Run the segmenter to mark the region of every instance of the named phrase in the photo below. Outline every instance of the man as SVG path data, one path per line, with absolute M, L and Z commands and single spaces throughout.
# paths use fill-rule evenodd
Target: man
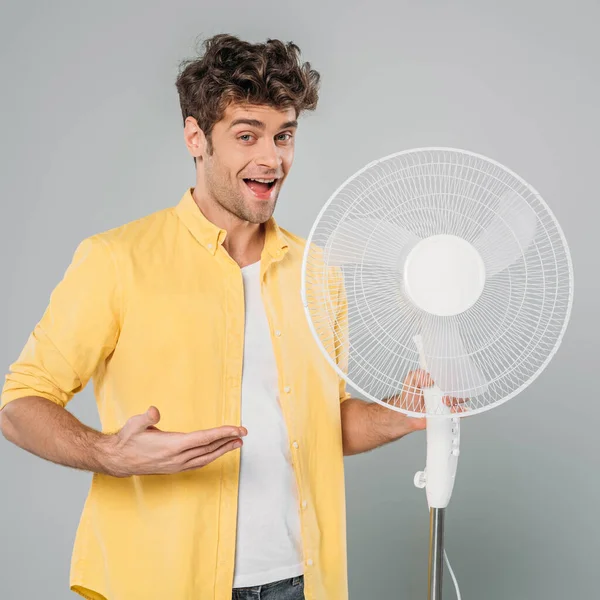
M 300 61 L 298 47 L 275 40 L 252 45 L 227 34 L 206 41 L 204 56 L 186 63 L 176 82 L 184 120 L 184 140 L 196 166 L 196 181 L 177 205 L 83 240 L 16 362 L 12 364 L 2 392 L 1 430 L 8 440 L 46 460 L 95 473 L 76 536 L 71 566 L 70 589 L 93 600 L 220 600 L 258 598 L 265 600 L 344 600 L 347 596 L 343 456 L 367 451 L 423 427 L 425 422 L 349 397 L 344 384 L 320 353 L 306 325 L 299 292 L 303 240 L 279 227 L 272 216 L 281 187 L 292 165 L 298 116 L 317 105 L 319 74 Z M 79 422 L 64 406 L 92 379 L 102 425 L 100 433 Z M 423 372 L 410 374 L 415 387 L 428 382 Z M 338 328 L 344 322 L 346 305 L 340 302 Z

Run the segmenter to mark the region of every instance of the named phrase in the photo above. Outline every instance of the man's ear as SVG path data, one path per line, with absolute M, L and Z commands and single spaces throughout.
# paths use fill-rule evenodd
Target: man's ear
M 200 161 L 208 154 L 209 146 L 207 138 L 194 117 L 187 117 L 185 121 L 184 130 L 184 139 L 189 152 L 196 160 Z

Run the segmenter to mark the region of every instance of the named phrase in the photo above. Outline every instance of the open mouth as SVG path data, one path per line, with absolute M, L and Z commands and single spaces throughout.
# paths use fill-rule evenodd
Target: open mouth
M 277 182 L 276 178 L 267 179 L 259 178 L 244 178 L 244 182 L 246 185 L 255 196 L 262 199 L 269 199 L 271 191 Z

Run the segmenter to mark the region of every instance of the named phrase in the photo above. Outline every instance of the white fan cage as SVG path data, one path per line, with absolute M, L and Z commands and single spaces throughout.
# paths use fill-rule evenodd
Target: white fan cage
M 419 354 L 413 338 L 421 334 L 426 342 L 425 360 L 440 374 L 444 394 L 462 399 L 460 417 L 479 413 L 509 400 L 531 383 L 548 364 L 560 344 L 570 316 L 573 293 L 573 269 L 565 237 L 551 210 L 534 188 L 509 169 L 489 158 L 463 150 L 433 147 L 401 151 L 371 163 L 345 181 L 331 196 L 317 217 L 307 240 L 302 267 L 302 297 L 309 325 L 326 358 L 347 383 L 366 398 L 413 416 L 425 416 L 424 404 L 415 387 L 406 383 L 410 372 L 419 369 Z M 454 316 L 437 316 L 419 309 L 404 292 L 402 263 L 415 241 L 439 234 L 458 236 L 475 246 L 488 270 L 482 294 L 470 308 Z M 534 227 L 524 234 L 528 222 Z

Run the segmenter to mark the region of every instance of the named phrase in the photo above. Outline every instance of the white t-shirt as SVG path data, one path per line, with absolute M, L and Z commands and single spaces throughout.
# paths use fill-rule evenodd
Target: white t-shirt
M 241 449 L 241 457 L 235 567 L 233 587 L 247 587 L 260 585 L 301 575 L 303 571 L 298 492 L 290 455 L 288 434 L 280 405 L 277 368 L 267 319 L 261 295 L 260 274 L 260 261 L 242 269 L 245 299 L 245 334 L 242 382 L 241 423 L 248 431 Z

